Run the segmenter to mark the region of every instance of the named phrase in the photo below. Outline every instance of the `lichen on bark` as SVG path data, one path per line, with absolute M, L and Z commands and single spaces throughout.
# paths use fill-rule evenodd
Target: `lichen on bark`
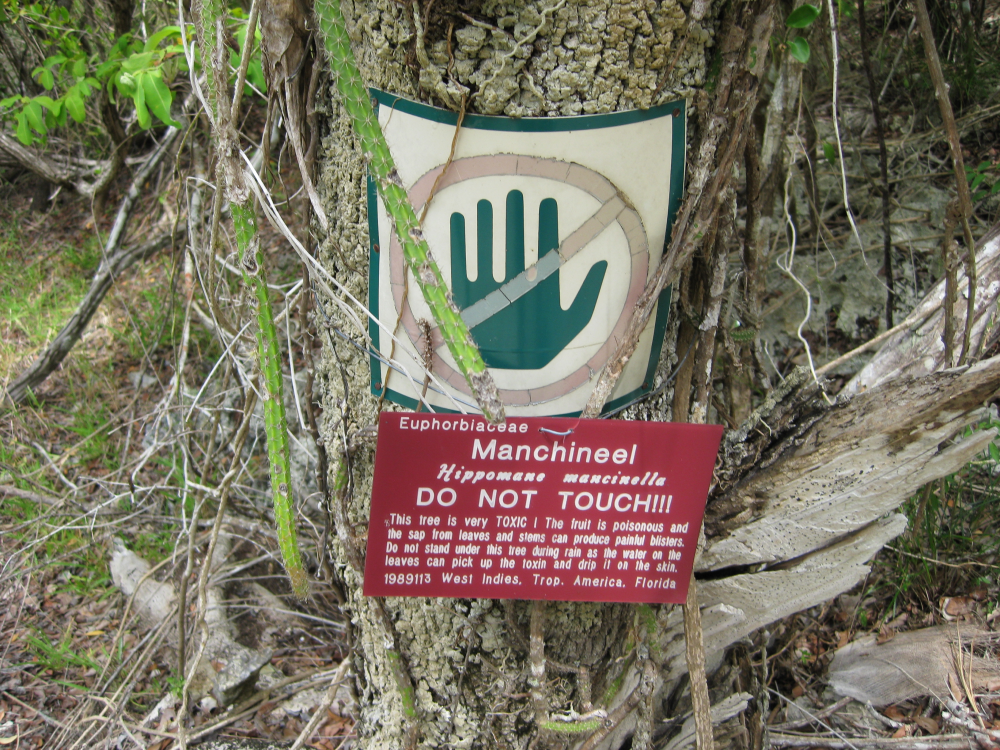
M 468 112 L 514 116 L 578 115 L 643 108 L 685 95 L 703 83 L 713 31 L 709 21 L 687 25 L 686 4 L 670 0 L 486 0 L 468 7 L 441 0 L 428 6 L 384 0 L 344 1 L 341 5 L 365 84 L 410 98 L 458 110 L 464 98 Z M 528 693 L 528 603 L 487 600 L 386 599 L 380 604 L 361 595 L 362 571 L 353 568 L 343 538 L 352 539 L 363 552 L 370 500 L 374 452 L 366 446 L 352 452 L 349 489 L 343 515 L 350 527 L 345 535 L 331 535 L 331 557 L 343 583 L 355 638 L 355 671 L 361 711 L 359 729 L 365 748 L 404 747 L 409 726 L 416 720 L 419 747 L 467 747 L 526 748 L 537 733 Z M 327 127 L 319 163 L 319 188 L 330 227 L 318 250 L 323 265 L 360 300 L 368 299 L 368 234 L 366 165 L 335 91 L 329 90 L 319 103 Z M 587 692 L 596 697 L 623 693 L 621 676 L 632 648 L 633 614 L 629 605 L 551 603 L 546 618 L 545 657 L 560 665 L 586 668 Z M 324 395 L 322 437 L 331 455 L 342 456 L 345 439 L 377 421 L 377 398 L 371 395 L 368 359 L 338 337 L 324 337 L 324 355 L 317 369 Z M 545 682 L 553 712 L 581 711 L 582 680 L 571 671 L 548 670 Z M 626 412 L 626 417 L 668 419 L 670 389 Z M 654 387 L 661 384 L 677 360 L 671 350 L 677 326 L 671 324 Z M 412 679 L 415 717 L 409 717 L 394 669 L 402 665 Z M 361 345 L 362 336 L 329 300 L 323 302 L 333 324 Z M 653 98 L 684 34 L 688 38 L 665 87 Z M 348 424 L 341 421 L 346 394 Z
M 487 0 L 480 7 L 481 15 L 493 21 L 466 25 L 435 40 L 426 38 L 416 45 L 420 84 L 428 94 L 446 105 L 457 107 L 463 95 L 469 95 L 478 112 L 516 117 L 593 114 L 653 106 L 653 98 L 682 34 L 688 39 L 660 99 L 683 96 L 704 83 L 706 49 L 713 43 L 713 28 L 696 21 L 689 23 L 683 4 L 650 0 L 585 3 L 554 0 L 532 3 L 507 0 Z M 430 38 L 431 28 L 421 30 Z

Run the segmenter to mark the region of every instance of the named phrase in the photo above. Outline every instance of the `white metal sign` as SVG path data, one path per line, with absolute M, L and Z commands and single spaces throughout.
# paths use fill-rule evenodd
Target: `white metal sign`
M 416 210 L 432 252 L 500 390 L 509 415 L 569 415 L 579 413 L 626 326 L 638 298 L 661 256 L 683 188 L 685 107 L 681 100 L 648 110 L 564 118 L 507 118 L 466 115 L 456 137 L 456 114 L 375 91 L 378 113 L 403 184 Z M 454 411 L 457 404 L 475 405 L 437 330 L 405 262 L 373 180 L 369 180 L 369 226 L 371 238 L 370 307 L 382 326 L 372 325 L 372 392 L 413 408 L 424 390 L 422 363 L 432 350 L 432 372 L 443 385 L 428 384 L 424 398 L 435 410 Z M 651 389 L 670 300 L 664 295 L 606 408 L 611 410 Z

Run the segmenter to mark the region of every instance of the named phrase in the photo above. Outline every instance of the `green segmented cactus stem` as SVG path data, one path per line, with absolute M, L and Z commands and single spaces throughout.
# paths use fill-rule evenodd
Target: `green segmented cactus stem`
M 479 349 L 454 302 L 420 228 L 420 224 L 400 179 L 384 135 L 375 115 L 368 92 L 363 83 L 355 60 L 338 0 L 315 0 L 314 8 L 343 104 L 349 115 L 387 210 L 392 218 L 407 265 L 411 270 L 458 368 L 468 383 L 486 419 L 496 424 L 504 421 L 504 408 L 494 381 L 487 370 Z
M 590 719 L 585 721 L 571 722 L 550 721 L 542 723 L 541 729 L 557 733 L 577 735 L 586 734 L 590 734 L 597 730 L 601 725 L 601 720 L 597 719 Z
M 297 541 L 291 485 L 288 429 L 283 397 L 283 380 L 277 332 L 267 286 L 263 252 L 260 248 L 255 202 L 246 184 L 236 135 L 225 91 L 228 68 L 228 51 L 222 44 L 225 7 L 219 0 L 204 0 L 201 7 L 201 32 L 202 58 L 205 63 L 208 101 L 213 111 L 213 121 L 219 156 L 219 180 L 224 183 L 233 221 L 242 276 L 251 293 L 256 311 L 257 327 L 256 338 L 263 389 L 262 397 L 273 503 L 280 549 L 284 566 L 296 595 L 304 598 L 308 592 L 308 582 Z
M 256 308 L 257 326 L 256 336 L 259 362 L 264 388 L 263 405 L 274 513 L 282 559 L 296 596 L 305 597 L 308 591 L 308 582 L 298 545 L 291 488 L 290 457 L 287 422 L 283 397 L 283 379 L 278 338 L 266 282 L 263 254 L 260 248 L 255 207 L 252 199 L 241 205 L 230 203 L 243 277 L 253 296 Z

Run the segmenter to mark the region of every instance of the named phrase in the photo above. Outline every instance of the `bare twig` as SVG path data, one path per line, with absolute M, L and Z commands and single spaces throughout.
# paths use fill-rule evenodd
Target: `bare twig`
M 818 384 L 825 399 L 829 400 L 818 379 L 810 344 L 803 332 L 812 314 L 813 304 L 811 292 L 794 271 L 798 232 L 791 213 L 791 198 L 790 185 L 793 173 L 788 171 L 784 184 L 784 197 L 782 205 L 789 237 L 789 246 L 786 252 L 778 259 L 776 264 L 781 271 L 785 273 L 802 292 L 805 299 L 805 312 L 796 329 L 796 337 L 802 345 L 807 358 L 808 367 L 814 381 Z
M 849 704 L 853 699 L 849 697 L 844 697 L 833 704 L 823 709 L 812 716 L 799 720 L 787 722 L 769 727 L 770 731 L 777 732 L 788 730 L 792 730 L 807 726 L 835 713 Z
M 330 685 L 309 721 L 298 736 L 290 750 L 300 750 L 311 737 L 312 733 L 326 716 L 328 710 L 335 699 L 339 688 L 345 677 L 350 664 L 350 659 L 344 659 L 332 678 Z
M 873 279 L 888 290 L 888 286 L 880 280 L 869 264 L 864 243 L 861 238 L 851 204 L 848 183 L 846 160 L 844 156 L 844 147 L 841 131 L 839 109 L 840 66 L 839 49 L 838 13 L 832 0 L 826 2 L 829 18 L 832 71 L 832 117 L 839 164 L 841 194 L 852 235 L 860 251 L 865 267 Z
M 621 704 L 604 719 L 600 726 L 587 740 L 580 748 L 580 750 L 593 750 L 599 746 L 600 742 L 624 720 L 654 688 L 656 675 L 656 668 L 651 659 L 645 659 L 638 683 L 632 691 Z
M 397 631 L 385 605 L 384 599 L 380 597 L 372 597 L 375 609 L 381 621 L 384 631 L 386 651 L 393 677 L 401 700 L 404 717 L 404 746 L 406 750 L 416 750 L 420 732 L 420 710 L 417 704 L 413 680 L 405 663 L 400 649 Z
M 0 485 L 0 495 L 4 495 L 21 498 L 39 504 L 57 507 L 64 501 L 60 498 L 28 491 L 9 485 Z
M 24 708 L 33 712 L 42 720 L 49 724 L 65 731 L 69 729 L 66 726 L 42 711 L 22 701 L 7 691 L 1 691 L 3 696 Z
M 887 293 L 885 314 L 886 328 L 890 330 L 893 326 L 893 312 L 895 296 L 892 263 L 892 243 L 890 225 L 891 208 L 890 203 L 890 190 L 888 174 L 888 161 L 883 120 L 876 92 L 876 85 L 869 51 L 868 36 L 865 15 L 865 0 L 858 0 L 858 21 L 860 32 L 860 45 L 867 81 L 879 148 L 879 162 L 882 185 L 881 190 L 881 201 L 883 232 L 883 261 L 886 278 Z
M 53 461 L 47 450 L 37 442 L 31 441 L 32 446 L 39 452 L 44 459 L 46 463 L 55 473 L 62 482 L 74 493 L 79 491 L 79 487 L 65 476 L 59 468 Z
M 809 734 L 791 735 L 770 733 L 770 742 L 772 747 L 783 748 L 822 748 L 832 750 L 859 750 L 863 748 L 903 750 L 980 750 L 980 746 L 973 738 L 960 735 L 944 735 L 921 737 L 887 738 L 853 738 L 849 740 L 831 737 L 823 737 Z
M 87 165 L 64 163 L 37 150 L 23 145 L 15 138 L 0 131 L 0 154 L 4 154 L 11 160 L 50 183 L 71 186 L 82 195 L 91 200 L 104 185 L 106 175 L 115 171 L 115 158 Z M 104 179 L 99 178 L 92 184 L 87 182 L 84 176 L 93 174 L 101 175 Z M 120 153 L 116 147 L 115 154 Z
M 961 563 L 955 563 L 947 562 L 933 558 L 908 552 L 890 544 L 886 544 L 885 548 L 902 555 L 931 563 L 937 565 L 958 569 L 962 569 L 972 567 L 985 567 L 995 569 L 1000 569 L 1000 565 L 990 563 L 975 561 L 969 561 Z M 931 485 L 927 485 L 927 490 L 930 491 Z M 915 522 L 912 527 L 918 527 Z
M 939 309 L 940 305 L 936 305 L 930 309 L 923 311 L 922 315 L 916 316 L 912 315 L 892 328 L 884 332 L 817 369 L 815 374 L 820 378 L 828 372 L 858 355 L 872 348 L 876 347 L 900 331 L 922 322 Z
M 683 607 L 687 661 L 689 674 L 691 675 L 691 694 L 696 728 L 697 746 L 698 750 L 712 750 L 714 743 L 712 728 L 711 708 L 707 685 L 706 668 L 700 612 L 697 596 L 697 587 L 695 579 L 692 573 L 686 601 Z
M 253 51 L 260 8 L 259 0 L 253 0 L 248 19 L 245 40 L 232 99 L 231 112 L 231 117 L 234 122 L 239 120 L 241 100 L 245 89 L 246 79 Z M 267 131 L 263 137 L 268 138 Z
M 454 159 L 458 140 L 466 112 L 466 105 L 467 101 L 465 95 L 463 95 L 453 136 L 448 157 L 440 173 L 435 179 L 421 212 L 418 222 L 422 227 L 431 203 L 436 194 L 441 181 L 447 173 Z
M 181 750 L 186 749 L 187 743 L 185 722 L 190 700 L 189 685 L 197 670 L 206 648 L 209 638 L 206 622 L 206 615 L 208 603 L 207 588 L 214 553 L 223 519 L 227 506 L 231 483 L 239 473 L 242 448 L 248 432 L 257 398 L 255 389 L 247 389 L 242 421 L 233 446 L 234 453 L 230 469 L 220 483 L 218 490 L 218 506 L 204 563 L 198 580 L 198 619 L 195 628 L 202 628 L 202 635 L 196 657 L 192 661 L 188 672 L 184 677 L 181 708 L 178 715 L 178 740 Z
M 764 291 L 764 280 L 759 268 L 760 256 L 758 228 L 762 212 L 762 193 L 763 189 L 760 160 L 754 129 L 752 129 L 746 140 L 744 157 L 746 178 L 746 214 L 744 240 L 742 250 L 742 311 L 745 316 L 745 322 L 753 337 L 746 347 L 752 357 L 755 374 L 763 380 L 767 390 L 771 389 L 763 362 L 760 334 L 761 308 L 761 301 Z
M 954 308 L 957 296 L 957 273 L 955 253 L 953 242 L 953 234 L 957 220 L 957 210 L 961 210 L 953 200 L 946 208 L 944 237 L 942 243 L 942 261 L 944 268 L 945 285 L 943 305 L 944 309 L 944 323 L 943 327 L 944 347 L 944 358 L 945 368 L 955 365 L 954 358 L 955 331 Z
M 539 600 L 532 602 L 529 642 L 530 674 L 529 682 L 536 725 L 540 727 L 549 719 L 549 704 L 545 681 L 546 667 L 544 650 L 545 642 L 545 624 L 546 602 Z
M 631 356 L 664 288 L 674 282 L 700 242 L 707 229 L 715 223 L 723 190 L 732 182 L 732 163 L 743 150 L 749 119 L 757 99 L 758 81 L 767 56 L 756 51 L 766 49 L 773 22 L 773 0 L 759 0 L 741 6 L 727 22 L 721 45 L 723 64 L 717 82 L 716 95 L 691 177 L 688 195 L 678 215 L 669 245 L 636 304 L 626 330 L 601 373 L 582 415 L 585 419 L 598 416 Z
M 194 558 L 195 538 L 201 511 L 204 503 L 204 498 L 199 498 L 193 509 L 188 534 L 188 540 L 185 569 L 178 588 L 178 623 L 177 674 L 182 676 L 186 674 L 186 630 L 187 596 L 188 584 L 194 568 Z
M 122 202 L 111 230 L 104 244 L 104 258 L 93 278 L 88 292 L 68 322 L 43 353 L 7 390 L 7 396 L 13 403 L 22 403 L 29 391 L 40 385 L 59 365 L 82 334 L 106 294 L 118 276 L 137 261 L 143 260 L 176 241 L 186 230 L 182 227 L 177 228 L 176 234 L 166 233 L 147 243 L 124 250 L 121 247 L 134 207 L 142 189 L 180 133 L 180 129 L 172 127 L 167 130 L 158 146 L 133 181 Z
M 693 378 L 693 401 L 690 408 L 690 422 L 700 424 L 706 423 L 709 411 L 709 399 L 712 391 L 713 371 L 715 357 L 716 337 L 724 293 L 728 259 L 727 247 L 729 236 L 728 231 L 719 231 L 716 236 L 710 263 L 707 296 L 702 320 L 699 326 L 699 333 L 695 355 Z
M 307 689 L 318 683 L 316 672 L 309 672 L 281 679 L 274 684 L 256 692 L 232 708 L 224 715 L 216 721 L 201 726 L 187 738 L 190 743 L 215 733 L 220 729 L 242 719 L 258 710 L 258 706 L 274 696 L 279 690 L 296 683 L 305 683 L 295 690 Z M 177 733 L 162 731 L 143 726 L 137 726 L 132 729 L 141 733 L 176 741 L 179 739 Z
M 757 78 L 763 67 L 765 55 L 758 55 L 756 49 L 765 49 L 773 21 L 771 1 L 743 5 L 727 18 L 721 49 L 723 67 L 718 79 L 717 94 L 692 178 L 692 188 L 676 222 L 670 245 L 636 305 L 627 329 L 601 374 L 582 416 L 592 418 L 598 416 L 631 355 L 663 288 L 674 280 L 691 257 L 705 234 L 715 227 L 724 193 L 731 181 L 733 161 L 743 152 L 749 119 L 757 93 Z M 712 749 L 711 718 L 705 673 L 704 651 L 695 584 L 692 577 L 687 602 L 684 606 L 685 632 L 700 750 Z M 645 695 L 639 692 L 645 678 L 612 716 L 626 708 L 629 713 Z M 603 727 L 584 744 L 591 749 L 607 731 Z M 648 661 L 643 672 L 656 670 Z M 611 716 L 604 725 L 614 726 Z
M 914 16 L 905 35 L 894 58 L 888 74 L 878 97 L 879 102 L 883 99 L 892 79 L 894 73 L 908 44 L 911 33 L 916 25 L 917 20 Z
M 986 728 L 978 712 L 973 711 L 963 704 L 946 698 L 944 702 L 948 710 L 942 712 L 942 718 L 947 722 L 972 732 L 974 736 L 994 741 L 1000 740 L 1000 730 Z M 964 686 L 971 702 L 975 705 L 970 686 Z M 964 670 L 960 660 L 956 666 L 964 679 Z M 959 644 L 959 654 L 962 648 Z M 951 648 L 955 649 L 954 643 Z
M 975 243 L 969 222 L 973 212 L 971 194 L 965 171 L 960 139 L 949 95 L 949 87 L 945 80 L 937 51 L 927 7 L 926 0 L 915 0 L 914 5 L 930 73 L 943 122 L 947 131 L 949 150 L 954 168 L 958 198 L 957 219 L 962 228 L 967 251 L 966 268 L 968 279 L 968 294 L 966 323 L 959 363 L 964 365 L 969 353 L 972 324 L 974 317 L 976 290 Z

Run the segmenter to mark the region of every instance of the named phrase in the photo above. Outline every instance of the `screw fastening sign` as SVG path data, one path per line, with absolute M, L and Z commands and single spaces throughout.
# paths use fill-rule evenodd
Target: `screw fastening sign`
M 562 118 L 512 118 L 466 115 L 459 128 L 456 114 L 374 90 L 379 119 L 395 159 L 400 178 L 421 221 L 423 232 L 511 415 L 531 416 L 576 414 L 582 410 L 599 373 L 625 329 L 636 302 L 661 257 L 683 188 L 685 105 L 681 100 L 648 110 Z M 371 252 L 369 305 L 379 323 L 372 322 L 372 392 L 412 408 L 422 396 L 437 412 L 475 405 L 419 293 L 373 181 L 368 182 L 368 206 Z M 652 389 L 670 302 L 666 292 L 606 408 L 613 409 Z M 435 380 L 424 387 L 423 365 L 429 361 Z

